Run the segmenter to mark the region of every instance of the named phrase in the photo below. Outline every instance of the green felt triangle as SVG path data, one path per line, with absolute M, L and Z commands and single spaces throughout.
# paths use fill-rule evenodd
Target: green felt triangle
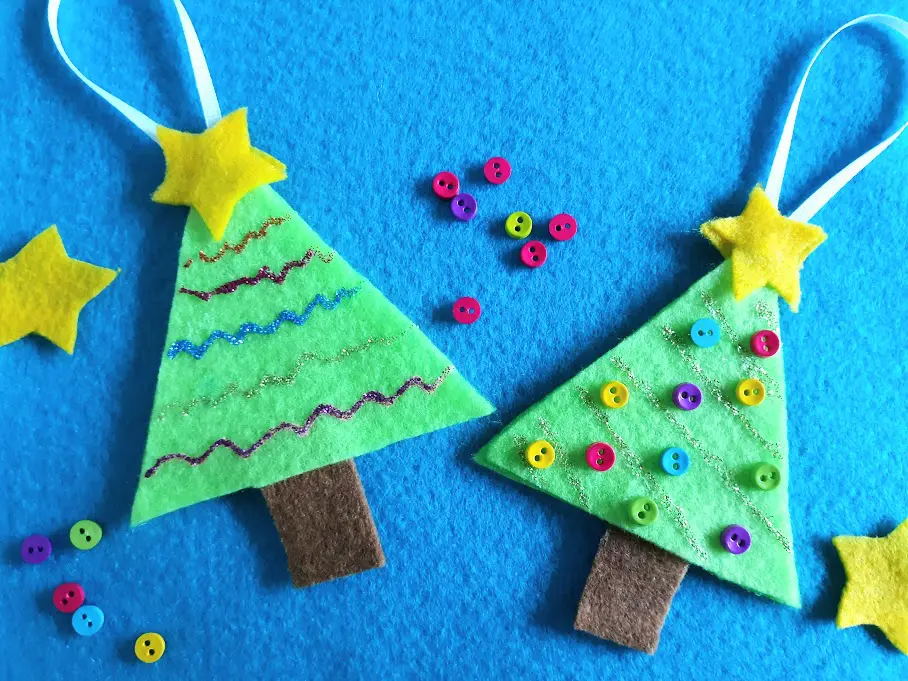
M 385 447 L 391 443 L 492 413 L 493 407 L 472 388 L 428 338 L 373 286 L 331 250 L 273 189 L 264 186 L 249 193 L 237 206 L 221 244 L 213 242 L 199 215 L 191 210 L 183 238 L 176 286 L 139 483 L 131 518 L 134 525 L 186 506 L 248 487 L 262 487 L 311 470 Z
M 800 608 L 788 505 L 788 452 L 782 352 L 763 360 L 751 354 L 750 335 L 762 329 L 778 330 L 778 296 L 765 288 L 740 303 L 732 297 L 730 264 L 724 263 L 627 339 L 525 412 L 476 455 L 476 461 L 512 479 L 569 502 L 720 577 L 781 602 Z M 721 327 L 721 343 L 711 348 L 698 348 L 689 337 L 693 322 L 711 316 Z M 733 523 L 746 527 L 752 536 L 752 548 L 740 555 L 732 555 L 719 543 L 722 530 Z M 598 473 L 586 463 L 585 453 L 589 444 L 601 441 L 614 446 L 618 460 L 610 470 Z M 753 376 L 765 384 L 768 395 L 759 406 L 743 407 L 734 394 L 738 382 Z M 696 383 L 703 391 L 703 405 L 692 411 L 683 411 L 672 404 L 672 391 L 679 383 Z M 529 443 L 544 439 L 555 446 L 556 462 L 544 470 L 531 467 L 523 455 Z M 655 501 L 660 509 L 657 521 L 645 527 L 630 520 L 629 501 L 642 495 Z M 659 464 L 663 450 L 679 446 L 691 456 L 691 468 L 681 476 L 668 475 Z M 618 380 L 628 387 L 631 395 L 624 409 L 605 408 L 599 398 L 603 384 Z M 771 491 L 762 491 L 752 482 L 755 467 L 770 462 L 780 469 L 783 483 Z

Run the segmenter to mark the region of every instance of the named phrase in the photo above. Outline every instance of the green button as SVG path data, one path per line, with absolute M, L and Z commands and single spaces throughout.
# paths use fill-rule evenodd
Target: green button
M 93 548 L 100 542 L 103 533 L 101 527 L 93 521 L 89 520 L 82 520 L 73 525 L 70 531 L 70 539 L 72 544 L 77 548 L 81 550 L 88 550 Z
M 635 523 L 645 526 L 649 525 L 656 521 L 658 517 L 658 508 L 655 502 L 648 498 L 644 497 L 639 497 L 630 502 L 629 509 L 631 518 Z
M 764 491 L 770 491 L 776 489 L 781 482 L 781 473 L 777 467 L 771 464 L 761 464 L 754 469 L 753 480 L 755 485 L 760 489 Z
M 514 239 L 523 239 L 530 235 L 532 228 L 532 220 L 528 213 L 518 211 L 508 216 L 505 223 L 505 229 L 507 234 Z

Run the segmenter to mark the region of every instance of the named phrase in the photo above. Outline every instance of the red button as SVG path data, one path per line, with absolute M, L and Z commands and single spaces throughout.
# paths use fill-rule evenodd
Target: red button
M 547 256 L 547 248 L 539 241 L 529 241 L 522 247 L 520 255 L 522 262 L 527 266 L 533 268 L 539 267 L 545 263 Z
M 498 185 L 507 181 L 511 174 L 511 167 L 508 161 L 501 157 L 493 157 L 487 161 L 484 167 L 484 174 L 486 178 L 490 183 Z
M 586 460 L 588 464 L 593 470 L 601 472 L 607 471 L 612 468 L 616 461 L 616 454 L 614 449 L 611 445 L 601 442 L 597 442 L 590 445 L 586 452 Z
M 575 218 L 568 214 L 563 213 L 554 217 L 549 224 L 549 231 L 551 236 L 558 241 L 566 241 L 571 239 L 575 236 L 577 229 L 577 224 Z
M 83 588 L 77 583 L 63 583 L 54 590 L 53 597 L 53 602 L 55 607 L 60 611 L 64 613 L 73 613 L 84 604 L 85 598 L 85 594 Z
M 462 297 L 456 301 L 453 307 L 453 315 L 456 321 L 462 324 L 471 324 L 479 319 L 481 312 L 481 307 L 479 303 L 475 298 L 469 297 Z
M 444 171 L 437 174 L 433 179 L 432 185 L 434 193 L 442 199 L 449 200 L 455 197 L 459 192 L 459 181 L 456 175 L 448 171 Z
M 779 351 L 781 343 L 778 335 L 771 330 L 766 329 L 759 331 L 752 336 L 750 343 L 752 351 L 758 356 L 762 358 L 772 357 Z

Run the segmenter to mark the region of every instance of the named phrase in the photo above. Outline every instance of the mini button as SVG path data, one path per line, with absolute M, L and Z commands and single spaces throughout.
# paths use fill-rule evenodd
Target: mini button
M 672 398 L 675 405 L 679 408 L 686 411 L 690 411 L 699 407 L 702 402 L 702 393 L 697 385 L 690 383 L 684 383 L 677 386 L 673 391 Z
M 603 386 L 600 393 L 601 400 L 606 407 L 617 409 L 622 408 L 626 405 L 629 399 L 629 393 L 628 389 L 623 383 L 616 381 L 611 381 Z
M 730 525 L 721 533 L 721 543 L 726 550 L 735 555 L 739 555 L 744 553 L 751 547 L 751 537 L 748 531 L 743 527 L 739 525 Z
M 629 505 L 629 513 L 632 520 L 639 525 L 646 526 L 655 522 L 658 517 L 658 508 L 655 502 L 648 498 L 644 497 L 640 497 L 633 500 Z
M 49 558 L 52 552 L 52 545 L 50 539 L 43 535 L 34 534 L 27 537 L 21 544 L 21 556 L 24 562 L 31 564 L 38 564 L 42 563 Z
M 591 469 L 600 472 L 608 471 L 616 463 L 616 454 L 614 449 L 611 445 L 601 442 L 597 442 L 590 445 L 586 451 L 586 460 Z
M 92 520 L 81 520 L 71 527 L 70 536 L 71 543 L 77 548 L 83 550 L 88 550 L 93 548 L 100 542 L 103 533 L 100 526 Z
M 680 476 L 687 472 L 690 466 L 690 458 L 686 451 L 680 448 L 672 447 L 664 451 L 661 458 L 661 464 L 664 471 L 669 474 L 675 476 Z
M 454 197 L 451 203 L 451 209 L 455 218 L 462 221 L 470 221 L 475 217 L 477 210 L 477 204 L 475 198 L 469 194 L 463 193 Z
M 540 440 L 530 444 L 525 453 L 526 461 L 533 467 L 539 469 L 543 469 L 551 466 L 555 459 L 555 449 L 550 443 L 544 440 Z
M 720 341 L 720 329 L 717 323 L 712 318 L 703 318 L 694 323 L 690 332 L 691 338 L 695 345 L 702 348 L 709 348 L 715 346 Z
M 576 235 L 577 225 L 575 218 L 568 214 L 563 213 L 554 217 L 549 223 L 549 233 L 556 241 L 567 241 L 571 239 Z
M 493 157 L 488 160 L 484 167 L 483 171 L 486 178 L 490 183 L 498 185 L 507 181 L 511 175 L 511 167 L 508 161 L 501 157 Z
M 456 175 L 448 171 L 444 171 L 437 174 L 433 179 L 432 184 L 434 193 L 440 198 L 447 200 L 453 199 L 459 192 L 459 180 Z
M 536 268 L 542 266 L 545 262 L 547 258 L 547 250 L 544 244 L 538 241 L 529 241 L 521 249 L 520 257 L 524 265 L 531 268 Z
M 749 378 L 741 381 L 738 385 L 736 391 L 739 401 L 746 406 L 756 406 L 764 401 L 766 393 L 764 385 L 758 379 Z
M 455 302 L 453 308 L 453 315 L 455 320 L 462 324 L 471 324 L 478 320 L 481 314 L 481 307 L 479 303 L 475 298 L 469 297 L 462 297 Z
M 506 218 L 505 225 L 505 230 L 508 235 L 516 239 L 521 239 L 529 236 L 532 230 L 532 220 L 528 213 L 519 211 L 511 214 Z
M 754 469 L 753 480 L 757 488 L 764 491 L 771 491 L 777 488 L 781 482 L 781 472 L 775 465 L 769 464 L 760 464 Z
M 141 661 L 147 663 L 154 663 L 161 659 L 166 647 L 165 641 L 161 635 L 153 632 L 149 632 L 141 635 L 137 638 L 134 649 L 137 658 Z
M 781 343 L 778 335 L 774 332 L 770 330 L 762 330 L 752 335 L 750 342 L 751 348 L 754 354 L 762 358 L 767 358 L 776 354 L 780 348 Z
M 97 633 L 103 625 L 104 621 L 104 615 L 100 608 L 92 605 L 84 605 L 77 610 L 73 615 L 72 622 L 73 627 L 77 634 L 84 636 L 91 636 Z
M 77 583 L 64 583 L 56 588 L 53 595 L 53 604 L 60 612 L 67 613 L 73 613 L 84 604 L 85 598 L 85 594 L 83 588 Z

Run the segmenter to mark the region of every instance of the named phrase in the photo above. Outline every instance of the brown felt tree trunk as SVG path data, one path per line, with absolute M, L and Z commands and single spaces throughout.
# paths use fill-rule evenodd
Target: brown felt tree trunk
M 619 644 L 652 654 L 657 650 L 661 631 L 673 598 L 688 568 L 688 563 L 650 543 L 617 529 L 608 529 L 602 538 L 582 595 L 574 625 L 576 629 Z
M 301 588 L 383 566 L 385 559 L 375 525 L 354 462 L 349 460 L 292 477 L 263 488 L 262 491 L 288 556 L 288 565 L 294 586 Z

